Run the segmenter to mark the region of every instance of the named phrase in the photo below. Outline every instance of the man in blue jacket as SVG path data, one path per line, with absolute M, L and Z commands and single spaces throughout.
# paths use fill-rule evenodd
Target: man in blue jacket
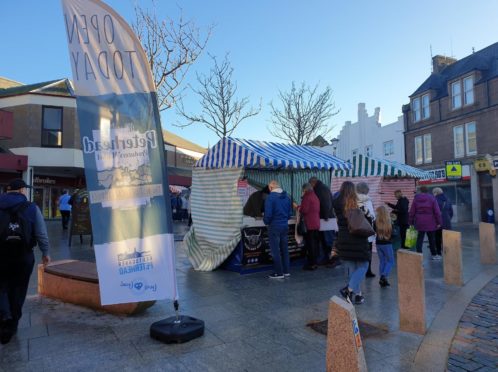
M 25 195 L 27 186 L 23 179 L 15 179 L 8 184 L 6 193 L 0 196 L 0 206 L 3 218 L 10 219 L 2 224 L 11 229 L 12 225 L 10 214 L 19 216 L 18 221 L 22 228 L 24 240 L 16 240 L 23 243 L 12 245 L 8 239 L 0 241 L 0 343 L 5 344 L 9 342 L 12 337 L 17 331 L 18 323 L 22 315 L 22 309 L 26 296 L 30 277 L 33 270 L 35 260 L 33 250 L 37 244 L 42 253 L 42 261 L 45 266 L 51 261 L 48 252 L 49 246 L 46 226 L 42 215 L 36 204 L 28 202 Z M 1 236 L 5 237 L 4 231 L 0 231 Z
M 265 200 L 264 222 L 268 227 L 269 242 L 273 259 L 274 271 L 269 277 L 271 279 L 282 279 L 290 276 L 289 270 L 290 262 L 288 248 L 288 221 L 291 215 L 291 200 L 287 194 L 280 186 L 276 180 L 272 180 L 269 184 L 270 195 Z

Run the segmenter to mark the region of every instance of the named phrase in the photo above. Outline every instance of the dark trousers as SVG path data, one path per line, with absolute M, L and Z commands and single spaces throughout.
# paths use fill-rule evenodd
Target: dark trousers
M 439 229 L 435 231 L 435 242 L 437 255 L 441 255 L 442 253 L 442 229 Z
M 427 234 L 429 241 L 429 247 L 432 255 L 435 256 L 437 253 L 435 239 L 435 231 L 427 231 L 429 232 L 422 231 L 418 231 L 418 233 L 416 245 L 416 249 L 418 253 L 422 253 L 422 247 L 425 234 Z
M 406 238 L 406 232 L 409 227 L 409 225 L 399 225 L 400 235 L 400 244 L 402 248 L 406 248 L 405 244 Z
M 14 259 L 1 257 L 0 260 L 0 320 L 12 318 L 16 326 L 22 315 L 22 309 L 26 296 L 30 277 L 33 270 L 35 260 L 32 249 L 18 258 Z
M 319 240 L 318 240 L 321 244 L 322 255 L 320 259 L 320 250 L 318 247 L 317 256 L 317 260 L 319 259 L 323 263 L 328 263 L 330 258 L 331 253 L 335 238 L 335 231 L 333 230 L 328 230 L 326 231 L 319 231 Z
M 319 253 L 319 243 L 320 235 L 318 230 L 308 230 L 305 235 L 305 246 L 307 257 L 307 266 L 313 266 L 317 264 Z
M 60 211 L 62 218 L 62 225 L 63 229 L 67 229 L 69 220 L 70 218 L 70 211 L 62 211 L 62 210 Z

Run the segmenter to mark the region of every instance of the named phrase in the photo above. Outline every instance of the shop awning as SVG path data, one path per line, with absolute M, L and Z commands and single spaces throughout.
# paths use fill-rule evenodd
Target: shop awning
M 378 159 L 359 155 L 352 158 L 352 169 L 348 170 L 340 170 L 335 172 L 335 177 L 366 177 L 371 176 L 394 177 L 409 177 L 421 179 L 429 179 L 433 177 L 431 173 L 403 164 L 394 161 L 383 159 Z
M 348 170 L 351 166 L 346 162 L 315 147 L 294 145 L 250 140 L 231 138 L 223 138 L 207 152 L 208 153 L 196 162 L 195 167 L 207 169 L 210 168 L 237 168 L 241 167 L 259 169 L 263 168 L 270 169 L 319 169 Z

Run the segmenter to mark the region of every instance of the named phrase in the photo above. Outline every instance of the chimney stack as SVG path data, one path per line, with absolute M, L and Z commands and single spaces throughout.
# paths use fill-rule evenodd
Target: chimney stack
M 441 55 L 437 55 L 432 58 L 433 71 L 431 72 L 436 73 L 438 73 L 442 71 L 445 67 L 450 65 L 456 62 L 458 60 L 457 59 L 450 57 Z

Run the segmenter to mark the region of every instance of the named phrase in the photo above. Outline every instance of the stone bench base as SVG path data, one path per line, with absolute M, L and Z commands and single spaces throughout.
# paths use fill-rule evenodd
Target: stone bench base
M 45 267 L 42 264 L 38 265 L 38 293 L 41 295 L 77 305 L 118 315 L 130 315 L 137 314 L 152 306 L 156 301 L 147 301 L 143 302 L 108 305 L 102 306 L 100 300 L 100 291 L 98 281 L 96 277 L 96 267 L 94 263 L 90 263 L 73 260 L 65 260 L 63 261 L 55 261 Z M 82 265 L 89 271 L 94 271 L 95 274 L 84 272 L 75 273 L 75 275 L 66 275 L 70 268 L 75 266 Z M 57 271 L 61 272 L 59 275 Z

